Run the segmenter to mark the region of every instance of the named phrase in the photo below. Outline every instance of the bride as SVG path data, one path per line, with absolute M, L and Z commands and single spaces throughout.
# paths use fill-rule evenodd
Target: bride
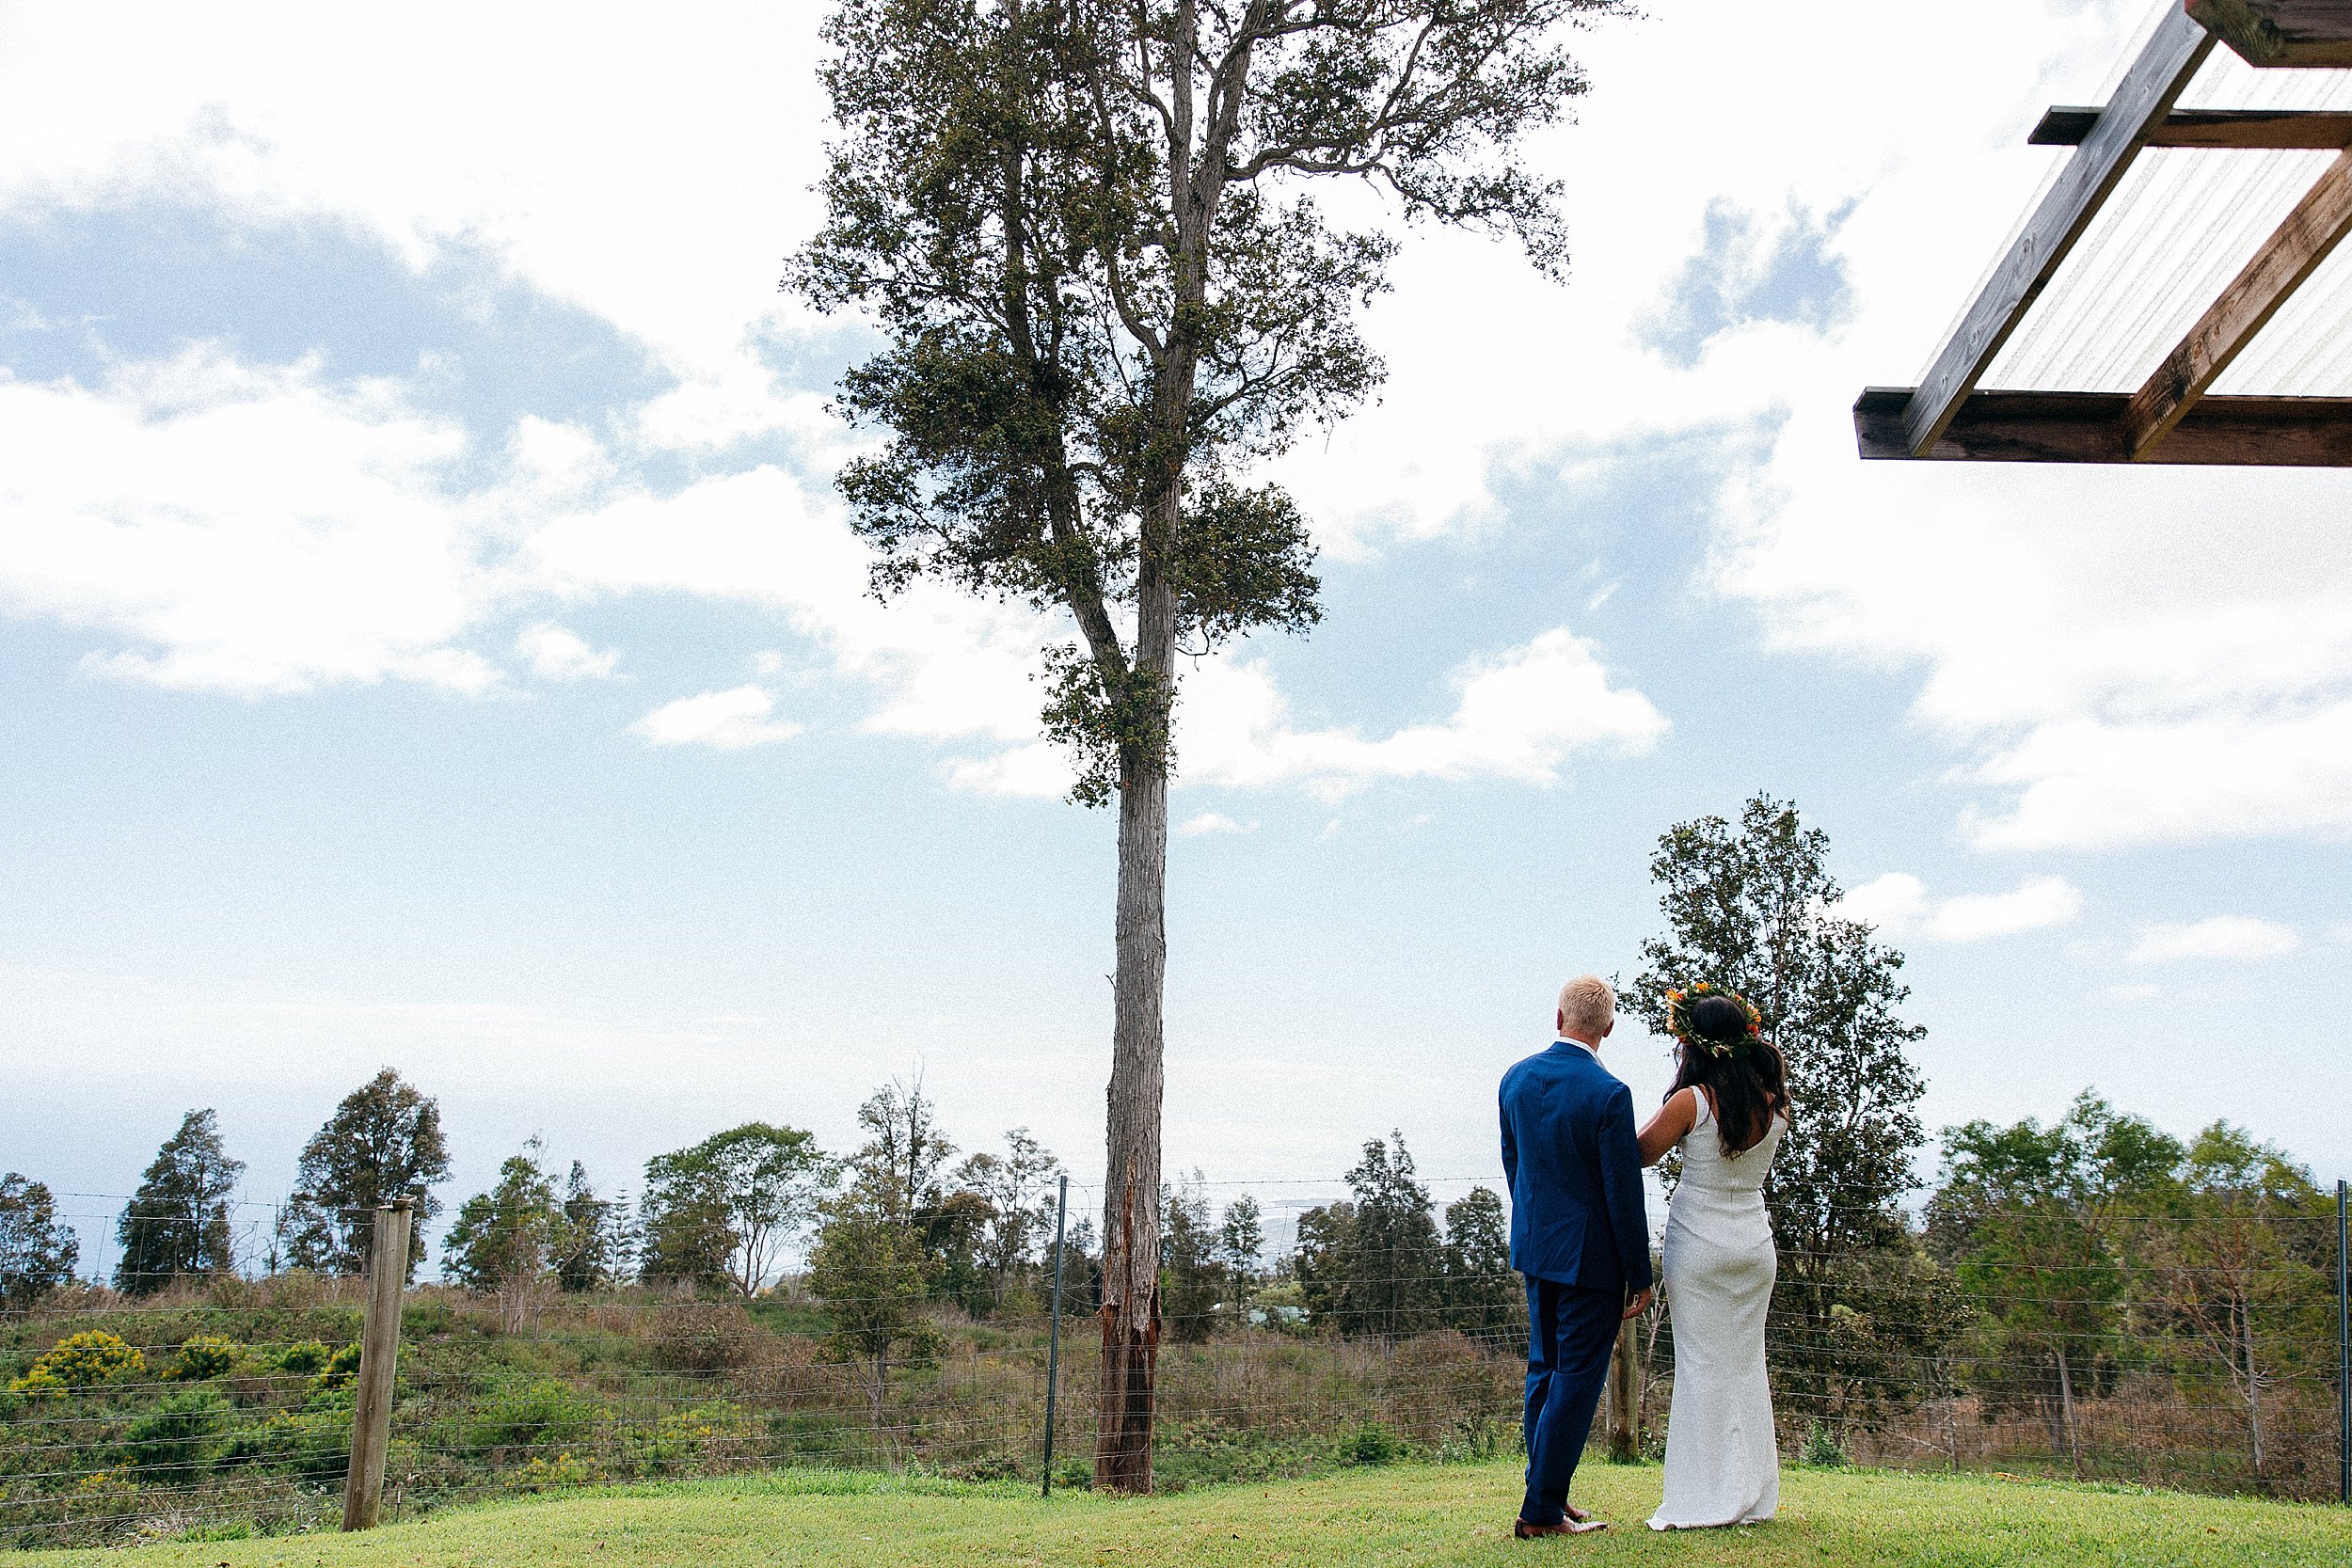
M 1744 999 L 1701 983 L 1669 994 L 1667 1026 L 1677 1040 L 1677 1077 L 1665 1101 L 1639 1134 L 1641 1159 L 1649 1165 L 1678 1146 L 1682 1154 L 1681 1176 L 1671 1199 L 1663 1243 L 1663 1278 L 1674 1339 L 1675 1370 L 1661 1504 L 1648 1523 L 1657 1530 L 1757 1523 L 1773 1517 L 1779 1497 L 1776 1436 L 1764 1354 L 1764 1333 L 1777 1259 L 1760 1187 L 1789 1120 L 1783 1061 L 1775 1046 L 1761 1037 L 1759 1016 Z

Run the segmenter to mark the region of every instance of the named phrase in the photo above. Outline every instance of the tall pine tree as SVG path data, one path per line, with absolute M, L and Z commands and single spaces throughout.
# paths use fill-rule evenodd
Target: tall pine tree
M 177 1132 L 163 1144 L 120 1219 L 117 1235 L 122 1251 L 115 1274 L 116 1288 L 131 1294 L 151 1294 L 183 1276 L 230 1274 L 235 1269 L 229 1201 L 246 1166 L 227 1155 L 213 1109 L 187 1111 Z

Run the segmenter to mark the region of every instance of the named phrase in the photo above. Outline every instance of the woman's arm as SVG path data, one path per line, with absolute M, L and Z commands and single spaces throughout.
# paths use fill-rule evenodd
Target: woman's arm
M 1638 1132 L 1638 1142 L 1642 1164 L 1654 1165 L 1692 1129 L 1696 1118 L 1696 1089 L 1686 1087 L 1673 1094 Z

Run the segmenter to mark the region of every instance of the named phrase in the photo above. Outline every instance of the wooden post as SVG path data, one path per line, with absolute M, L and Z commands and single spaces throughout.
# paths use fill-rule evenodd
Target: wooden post
M 378 1523 L 389 1443 L 403 1298 L 409 1256 L 412 1208 L 404 1200 L 375 1209 L 360 1360 L 357 1375 L 356 1400 L 342 1529 L 351 1531 L 372 1528 Z
M 1610 1373 L 1610 1457 L 1617 1463 L 1632 1463 L 1640 1457 L 1640 1318 L 1636 1317 L 1622 1321 L 1613 1354 Z

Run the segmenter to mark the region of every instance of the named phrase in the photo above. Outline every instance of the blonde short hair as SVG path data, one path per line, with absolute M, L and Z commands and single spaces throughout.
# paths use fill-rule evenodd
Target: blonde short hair
M 1558 1009 L 1565 1028 L 1592 1033 L 1597 1037 L 1613 1025 L 1615 1000 L 1613 989 L 1597 975 L 1580 975 L 1565 983 L 1559 993 Z

